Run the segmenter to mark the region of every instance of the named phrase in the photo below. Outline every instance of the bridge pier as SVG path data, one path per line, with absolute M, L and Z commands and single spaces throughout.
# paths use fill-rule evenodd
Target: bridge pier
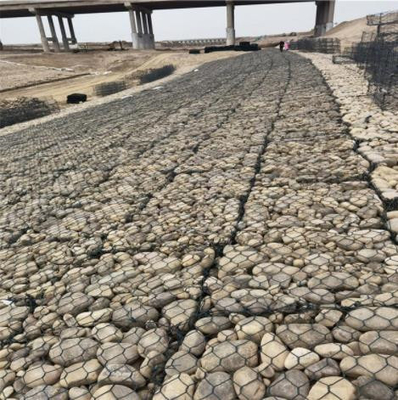
M 228 0 L 226 1 L 227 13 L 227 19 L 226 38 L 226 42 L 227 46 L 231 45 L 235 45 L 235 31 L 234 8 L 234 4 L 232 1 Z
M 330 0 L 326 1 L 317 1 L 316 4 L 317 5 L 316 20 L 314 34 L 314 36 L 319 37 L 324 35 L 328 31 L 333 28 L 334 15 L 335 5 L 335 0 Z
M 50 49 L 48 41 L 46 35 L 45 30 L 41 16 L 35 9 L 30 9 L 29 11 L 35 15 L 39 30 L 41 41 L 44 53 L 45 52 L 50 52 Z
M 70 50 L 69 45 L 69 44 L 65 28 L 63 18 L 60 16 L 58 16 L 58 19 L 61 32 L 62 39 L 64 51 L 68 52 Z
M 140 40 L 139 35 L 137 30 L 137 26 L 135 12 L 131 5 L 132 4 L 126 3 L 125 5 L 128 10 L 130 19 L 131 30 L 132 40 L 132 45 L 133 49 L 137 49 L 139 48 Z
M 139 9 L 135 7 L 130 3 L 126 1 L 125 6 L 129 12 L 132 40 L 132 45 L 133 49 L 155 49 L 155 42 L 153 33 L 153 29 L 151 16 L 152 10 L 143 9 Z
M 63 48 L 64 51 L 70 51 L 69 43 L 76 44 L 77 42 L 74 30 L 72 21 L 73 15 L 69 14 L 55 12 L 53 14 L 45 12 L 41 13 L 36 9 L 30 7 L 29 12 L 35 15 L 39 30 L 42 46 L 44 52 L 51 52 L 49 41 L 51 41 L 53 48 L 55 52 L 60 52 L 61 50 L 60 44 L 58 40 L 56 31 L 53 19 L 53 15 L 54 16 L 58 17 L 59 24 L 61 32 Z M 42 20 L 42 16 L 47 16 L 47 18 L 51 34 L 51 36 L 47 37 L 44 25 Z M 64 23 L 63 18 L 67 18 L 71 38 L 68 38 L 65 27 Z
M 152 18 L 152 11 L 149 11 L 147 14 L 148 27 L 149 31 L 149 41 L 150 49 L 155 49 L 155 40 L 153 31 Z
M 70 33 L 71 39 L 71 43 L 73 44 L 77 44 L 77 41 L 73 25 L 73 22 L 72 17 L 68 17 L 67 19 Z
M 143 11 L 141 13 L 143 25 L 143 35 L 144 49 L 148 49 L 150 48 L 150 44 L 149 29 L 148 24 L 147 13 Z
M 155 44 L 153 30 L 151 15 L 152 11 L 150 10 L 142 10 L 138 12 L 140 12 L 142 20 L 143 33 L 142 35 L 143 49 L 147 49 L 147 50 L 155 48 Z
M 47 16 L 47 17 L 51 33 L 53 46 L 55 52 L 60 52 L 60 47 L 56 33 L 52 16 L 50 15 Z
M 142 16 L 140 11 L 135 11 L 136 18 L 137 22 L 138 34 L 138 44 L 137 49 L 144 49 L 145 47 L 143 29 L 142 20 Z

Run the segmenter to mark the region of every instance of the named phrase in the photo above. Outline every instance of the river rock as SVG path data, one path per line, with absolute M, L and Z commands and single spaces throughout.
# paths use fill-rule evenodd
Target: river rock
M 138 344 L 138 343 L 146 332 L 146 330 L 140 327 L 133 327 L 123 335 L 123 338 L 122 342 L 139 345 Z
M 70 400 L 91 400 L 91 398 L 92 398 L 90 393 L 89 390 L 84 387 L 72 387 L 74 388 L 70 388 L 68 392 Z
M 286 359 L 289 354 L 289 350 L 275 334 L 267 332 L 262 337 L 260 349 L 261 349 L 260 356 L 262 362 L 271 366 L 277 371 L 282 371 L 284 368 L 284 364 Z
M 395 330 L 398 330 L 398 309 L 389 307 L 366 307 L 362 308 L 359 308 L 349 312 L 345 320 L 346 324 L 353 328 L 363 332 L 370 331 Z
M 206 344 L 206 340 L 204 335 L 200 332 L 195 330 L 188 332 L 185 336 L 183 341 L 180 347 L 180 350 L 183 351 L 189 352 L 198 357 L 202 355 L 205 349 Z
M 322 378 L 318 381 L 315 384 L 311 389 L 308 395 L 308 400 L 356 400 L 356 388 L 352 383 L 345 379 L 339 376 L 330 376 Z
M 5 306 L 7 307 L 0 308 L 0 327 L 10 327 L 12 322 L 15 321 L 21 321 L 25 319 L 29 314 L 30 310 L 29 307 L 23 307 Z
M 308 281 L 308 288 L 313 289 L 325 289 L 337 291 L 340 290 L 351 290 L 356 289 L 359 285 L 358 279 L 354 276 L 348 273 L 342 272 L 324 272 L 315 276 Z
M 52 385 L 58 382 L 60 376 L 62 371 L 62 367 L 58 365 L 44 364 L 39 365 L 32 365 L 25 373 L 23 377 L 24 382 L 28 387 L 33 388 L 37 386 L 44 385 Z
M 346 345 L 338 343 L 327 343 L 329 344 L 324 344 L 316 346 L 314 349 L 314 351 L 324 358 L 331 358 L 335 359 L 340 360 L 347 356 L 353 356 L 354 354 L 353 350 Z
M 142 304 L 138 302 L 132 302 L 134 303 L 129 303 L 113 311 L 112 318 L 113 323 L 118 327 L 124 329 L 129 329 L 136 326 L 143 327 L 145 323 L 152 320 L 157 321 L 159 317 L 159 313 L 155 308 Z
M 342 325 L 344 326 L 338 326 L 333 329 L 332 334 L 335 339 L 340 342 L 345 343 L 350 343 L 359 339 L 361 332 L 360 332 L 355 329 L 348 326 Z
M 340 364 L 341 371 L 350 377 L 368 376 L 378 380 L 389 386 L 394 386 L 398 384 L 398 357 L 388 355 L 368 354 L 370 355 L 358 356 L 348 356 L 343 359 Z
M 262 338 L 265 332 L 271 332 L 273 329 L 273 325 L 268 318 L 259 316 L 255 316 L 242 319 L 235 325 L 235 330 L 239 339 L 245 339 L 250 340 L 258 344 L 260 344 Z
M 174 375 L 164 381 L 160 389 L 156 391 L 154 397 L 153 395 L 153 400 L 169 400 L 174 398 L 180 400 L 192 400 L 193 398 L 195 386 L 194 382 L 188 374 L 183 373 L 181 374 Z
M 387 354 L 394 355 L 398 354 L 398 331 L 370 331 L 361 335 L 358 340 L 359 342 L 359 347 L 363 355 L 364 354 L 370 353 Z
M 394 391 L 389 387 L 383 383 L 370 377 L 365 376 L 361 376 L 354 382 L 358 388 L 358 393 L 361 397 L 372 400 L 396 400 L 396 395 L 394 395 Z
M 93 340 L 88 338 L 78 338 L 74 339 L 68 339 L 62 340 L 51 347 L 49 354 L 50 359 L 54 364 L 58 364 L 65 367 L 79 362 L 87 361 L 96 357 L 97 352 L 99 344 Z
M 266 389 L 260 374 L 253 369 L 248 367 L 243 367 L 236 371 L 233 376 L 233 382 L 234 388 L 238 398 L 241 400 L 260 400 L 264 397 Z
M 24 395 L 23 400 L 49 400 L 47 399 L 56 400 L 68 400 L 68 391 L 63 388 L 57 388 L 53 386 L 40 385 L 30 390 Z
M 137 369 L 132 366 L 123 364 L 117 364 L 108 363 L 104 367 L 98 377 L 98 384 L 103 385 L 113 385 L 111 384 L 121 385 L 129 387 L 134 390 L 144 387 L 146 383 L 146 380 Z
M 101 323 L 92 328 L 92 336 L 98 341 L 102 343 L 113 342 L 118 342 L 122 340 L 123 339 L 123 335 L 122 331 L 113 325 L 109 323 Z
M 0 392 L 4 390 L 7 386 L 13 383 L 16 377 L 16 373 L 13 371 L 5 369 L 0 369 Z
M 214 400 L 218 399 L 233 400 L 236 398 L 234 390 L 234 386 L 232 381 L 228 373 L 222 372 L 214 372 L 206 375 L 204 379 L 198 383 L 193 399 L 196 400 L 203 400 L 205 399 Z
M 234 340 L 217 344 L 214 346 L 207 349 L 200 360 L 200 365 L 205 371 L 210 372 L 220 371 L 233 372 L 244 366 L 254 367 L 258 365 L 257 345 L 251 341 L 245 340 Z
M 172 355 L 169 359 L 166 364 L 165 371 L 166 375 L 170 376 L 182 373 L 186 373 L 190 375 L 194 374 L 197 368 L 198 361 L 196 357 L 190 353 L 183 351 L 178 351 Z
M 269 393 L 273 396 L 279 396 L 288 400 L 307 400 L 307 396 L 309 392 L 309 388 L 310 386 L 308 377 L 302 372 L 298 370 L 292 370 L 280 374 L 276 380 L 272 382 L 269 388 Z
M 200 318 L 195 324 L 196 329 L 205 335 L 214 335 L 221 331 L 225 329 L 229 329 L 232 325 L 230 321 L 227 317 L 219 316 L 209 316 L 211 317 Z
M 133 345 L 129 343 L 102 343 L 99 347 L 96 355 L 100 363 L 104 365 L 108 363 L 115 364 L 130 364 L 139 359 L 139 355 L 137 345 Z
M 69 293 L 64 295 L 60 300 L 58 304 L 57 312 L 59 315 L 70 314 L 75 316 L 84 311 L 87 310 L 94 301 L 94 298 L 85 294 L 81 292 L 76 292 L 74 293 Z
M 70 388 L 76 386 L 88 385 L 92 384 L 96 382 L 102 368 L 102 365 L 96 360 L 94 359 L 89 361 L 73 364 L 66 368 L 64 370 L 61 375 L 59 385 L 65 388 Z
M 91 327 L 96 325 L 100 323 L 104 323 L 109 321 L 111 317 L 113 310 L 109 308 L 105 308 L 100 310 L 81 313 L 76 316 L 76 320 L 78 324 L 79 325 L 83 327 Z
M 295 324 L 282 325 L 276 328 L 276 334 L 286 345 L 292 349 L 296 347 L 303 347 L 308 349 L 312 349 L 317 345 L 325 343 L 332 342 L 332 336 L 328 328 L 323 325 L 319 324 Z
M 330 358 L 325 358 L 309 366 L 304 370 L 305 374 L 312 380 L 318 380 L 323 377 L 332 376 L 337 376 L 341 373 L 338 363 L 334 360 Z
M 123 399 L 134 400 L 140 400 L 139 395 L 133 390 L 126 386 L 118 385 L 105 385 L 96 390 L 93 395 L 93 400 L 119 400 Z
M 168 334 L 165 329 L 159 328 L 155 328 L 157 329 L 152 329 L 144 333 L 138 342 L 138 352 L 143 358 L 149 353 L 154 351 L 160 354 L 167 350 L 169 342 Z
M 286 369 L 296 369 L 300 370 L 304 369 L 312 364 L 316 363 L 320 358 L 316 353 L 304 348 L 297 347 L 292 350 L 288 355 L 285 360 L 284 365 Z
M 165 306 L 162 311 L 164 317 L 169 321 L 172 326 L 176 326 L 182 330 L 186 331 L 188 328 L 188 323 L 190 319 L 194 314 L 197 308 L 197 303 L 193 300 L 189 299 L 187 300 L 177 300 Z

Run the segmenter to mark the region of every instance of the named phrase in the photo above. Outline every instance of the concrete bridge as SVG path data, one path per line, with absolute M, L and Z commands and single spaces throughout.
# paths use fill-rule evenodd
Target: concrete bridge
M 25 1 L 17 0 L 9 0 L 0 3 L 0 18 L 13 18 L 35 16 L 37 22 L 44 52 L 48 52 L 52 49 L 57 52 L 62 50 L 57 36 L 54 24 L 54 16 L 58 19 L 61 34 L 62 48 L 65 52 L 70 50 L 70 44 L 76 44 L 77 41 L 73 25 L 73 16 L 80 14 L 118 12 L 129 12 L 133 49 L 155 49 L 155 42 L 151 15 L 154 10 L 207 7 L 226 7 L 227 22 L 226 27 L 226 45 L 235 45 L 235 7 L 243 5 L 268 4 L 299 2 L 309 2 L 315 0 L 125 0 L 30 0 Z M 327 0 L 323 1 L 316 1 L 317 9 L 315 25 L 315 36 L 321 36 L 333 26 L 335 0 Z M 42 17 L 48 18 L 50 36 L 47 35 L 43 22 Z M 67 33 L 66 22 L 68 29 Z

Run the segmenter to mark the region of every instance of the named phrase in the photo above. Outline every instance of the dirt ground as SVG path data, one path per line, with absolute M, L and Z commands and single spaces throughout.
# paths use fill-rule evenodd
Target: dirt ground
M 59 103 L 61 107 L 66 107 L 66 95 L 75 92 L 80 92 L 88 95 L 89 100 L 94 99 L 94 88 L 97 84 L 121 80 L 125 81 L 130 88 L 138 85 L 140 75 L 146 70 L 172 64 L 176 67 L 176 74 L 209 61 L 239 55 L 235 52 L 227 52 L 193 55 L 188 54 L 187 50 L 178 49 L 171 51 L 136 51 L 132 50 L 118 51 L 92 50 L 76 53 L 53 53 L 47 54 L 38 52 L 16 51 L 4 51 L 0 53 L 0 99 L 13 98 L 21 96 L 47 98 L 51 97 Z M 341 23 L 331 30 L 326 36 L 338 38 L 342 41 L 342 48 L 349 47 L 353 43 L 361 41 L 362 32 L 372 32 L 376 28 L 367 26 L 365 17 Z M 294 40 L 311 34 L 311 32 L 300 32 L 295 36 L 281 36 L 275 35 L 263 37 L 256 42 L 263 47 L 275 46 L 281 40 Z M 27 85 L 31 87 L 22 87 Z
M 337 25 L 327 33 L 324 37 L 333 38 L 337 38 L 341 40 L 342 49 L 349 48 L 353 43 L 357 43 L 361 41 L 363 32 L 370 33 L 376 33 L 376 26 L 368 26 L 366 17 L 363 17 L 349 21 L 345 21 Z M 305 37 L 311 36 L 313 34 L 312 30 L 307 32 L 297 32 L 296 36 L 288 35 L 275 35 L 265 36 L 256 42 L 263 47 L 268 47 L 276 45 L 282 40 L 288 40 L 293 41 Z
M 265 36 L 260 39 L 255 43 L 257 43 L 262 47 L 273 47 L 278 45 L 280 41 L 285 41 L 287 40 L 292 41 L 297 40 L 303 37 L 306 37 L 312 35 L 312 31 L 308 31 L 310 32 L 299 32 L 295 34 L 297 35 L 273 35 Z
M 2 57 L 0 59 L 0 69 L 1 73 L 0 78 L 0 91 L 7 90 L 14 87 L 18 87 L 30 84 L 38 83 L 49 80 L 70 77 L 76 75 L 75 71 L 71 71 L 64 69 L 56 69 L 43 66 L 36 66 L 7 60 Z
M 349 21 L 342 22 L 328 32 L 325 36 L 326 37 L 338 38 L 341 41 L 342 49 L 350 47 L 353 43 L 357 43 L 361 41 L 362 36 L 363 32 L 370 33 L 376 33 L 376 26 L 368 26 L 367 23 L 366 17 L 361 18 Z
M 239 52 L 227 52 L 193 55 L 180 51 L 137 51 L 129 50 L 116 52 L 100 51 L 74 54 L 56 53 L 47 54 L 39 53 L 27 54 L 3 53 L 0 58 L 1 66 L 5 65 L 8 70 L 13 70 L 10 74 L 2 70 L 1 85 L 0 89 L 39 83 L 29 87 L 21 88 L 0 93 L 0 99 L 20 97 L 21 96 L 47 98 L 51 97 L 57 101 L 62 108 L 66 106 L 66 96 L 71 93 L 78 92 L 87 94 L 90 99 L 94 98 L 94 87 L 102 83 L 122 80 L 127 82 L 128 87 L 138 86 L 138 79 L 142 72 L 154 68 L 158 68 L 168 64 L 175 65 L 177 74 L 181 69 L 189 69 L 209 61 L 239 55 Z M 54 82 L 42 83 L 46 81 L 70 76 L 70 79 Z M 85 73 L 90 75 L 78 76 Z

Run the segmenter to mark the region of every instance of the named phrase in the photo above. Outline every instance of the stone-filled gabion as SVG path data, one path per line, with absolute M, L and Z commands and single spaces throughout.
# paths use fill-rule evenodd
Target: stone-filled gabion
M 369 149 L 359 147 L 342 119 L 341 101 L 334 97 L 321 72 L 300 55 L 266 51 L 210 63 L 154 91 L 147 91 L 0 138 L 1 165 L 0 218 L 0 391 L 2 398 L 25 399 L 242 400 L 395 399 L 398 394 L 397 336 L 398 332 L 398 248 L 385 222 L 385 206 L 370 183 L 371 160 L 360 156 Z M 385 156 L 391 161 L 393 149 L 387 146 Z

